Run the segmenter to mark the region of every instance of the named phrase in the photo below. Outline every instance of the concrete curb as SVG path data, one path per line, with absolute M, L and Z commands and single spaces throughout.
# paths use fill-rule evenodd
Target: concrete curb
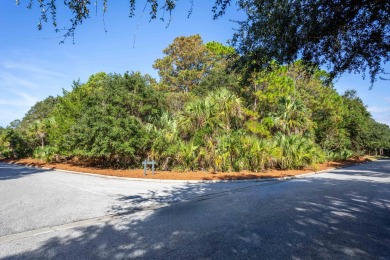
M 253 179 L 231 180 L 174 180 L 158 179 L 136 178 L 124 177 L 104 175 L 98 174 L 81 172 L 49 168 L 45 167 L 22 165 L 24 164 L 10 163 L 5 164 L 17 165 L 22 167 L 26 167 L 45 170 L 49 170 L 63 172 L 73 174 L 78 174 L 97 177 L 102 178 L 111 179 L 115 179 L 131 181 L 153 182 L 162 183 L 231 183 L 254 182 L 280 181 L 286 180 L 303 178 L 309 176 L 338 169 L 346 168 L 351 167 L 362 164 L 369 163 L 371 162 L 363 162 L 339 167 L 331 168 L 324 170 L 305 173 L 293 176 L 289 176 L 274 178 L 263 178 Z

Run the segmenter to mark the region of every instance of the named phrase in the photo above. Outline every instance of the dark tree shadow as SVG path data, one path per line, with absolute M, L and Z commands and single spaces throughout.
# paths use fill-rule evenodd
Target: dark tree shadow
M 347 174 L 352 177 L 356 176 L 371 177 L 389 178 L 390 174 L 390 159 L 382 159 L 375 163 L 362 164 L 359 167 L 358 171 L 355 166 L 351 166 L 346 168 L 341 171 L 329 171 L 330 173 L 339 174 Z
M 36 238 L 39 245 L 36 249 L 19 254 L 15 253 L 4 259 L 127 259 L 131 258 L 154 259 L 390 259 L 390 179 L 387 166 L 373 166 L 372 173 L 350 173 L 351 168 L 335 172 L 336 178 L 305 178 L 288 181 L 276 181 L 212 193 L 216 184 L 190 184 L 175 190 L 164 196 L 153 196 L 152 191 L 149 199 L 159 204 L 170 204 L 165 207 L 139 211 L 113 207 L 112 212 L 118 213 L 118 217 L 106 222 L 84 227 L 75 228 L 70 232 L 62 232 L 52 233 L 48 239 Z M 120 197 L 121 201 L 130 205 L 148 202 L 141 196 Z M 382 167 L 386 168 L 384 174 L 378 174 Z M 353 175 L 361 178 L 352 179 Z
M 49 170 L 33 168 L 28 168 L 24 166 L 21 166 L 13 164 L 4 163 L 0 162 L 0 181 L 3 180 L 18 179 L 29 175 L 36 174 L 44 172 Z

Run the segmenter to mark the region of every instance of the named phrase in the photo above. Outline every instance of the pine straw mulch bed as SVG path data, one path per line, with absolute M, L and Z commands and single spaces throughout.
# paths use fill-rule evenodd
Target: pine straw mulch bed
M 330 162 L 319 164 L 314 168 L 310 168 L 301 170 L 272 170 L 261 172 L 251 172 L 247 171 L 237 172 L 217 172 L 219 173 L 197 171 L 193 172 L 167 171 L 156 171 L 153 176 L 149 168 L 145 177 L 143 169 L 119 169 L 101 168 L 82 166 L 71 162 L 67 163 L 46 163 L 43 161 L 27 158 L 29 159 L 17 159 L 19 160 L 3 159 L 0 161 L 8 163 L 21 165 L 25 166 L 42 167 L 53 169 L 57 169 L 94 174 L 113 176 L 135 178 L 157 179 L 172 180 L 235 180 L 252 179 L 275 178 L 293 176 L 315 171 L 319 171 L 347 166 L 366 162 L 371 160 L 363 158 L 357 158 L 339 162 Z

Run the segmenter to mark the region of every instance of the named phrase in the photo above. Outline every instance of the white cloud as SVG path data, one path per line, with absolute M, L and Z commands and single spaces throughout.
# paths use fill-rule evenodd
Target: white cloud
M 30 108 L 39 101 L 50 95 L 56 95 L 61 93 L 62 84 L 69 81 L 66 74 L 61 73 L 62 71 L 57 65 L 56 61 L 52 60 L 42 61 L 38 56 L 25 53 L 23 54 L 8 55 L 5 57 L 0 53 L 0 125 L 5 126 L 15 119 L 21 119 Z
M 38 87 L 38 85 L 32 81 L 22 77 L 16 76 L 14 74 L 6 72 L 0 72 L 0 87 L 4 86 L 7 87 L 26 87 L 30 89 L 37 89 Z
M 23 63 L 11 61 L 4 61 L 6 62 L 2 62 L 2 65 L 5 69 L 10 70 L 22 70 L 26 72 L 34 73 L 35 76 L 42 77 L 63 77 L 66 75 L 65 74 L 45 69 L 40 64 L 36 63 Z
M 27 111 L 40 99 L 27 93 L 22 91 L 13 91 L 13 95 L 11 96 L 6 95 L 7 98 L 0 98 L 0 126 L 6 126 L 12 121 L 16 119 L 22 119 Z
M 372 113 L 383 113 L 390 112 L 390 107 L 385 107 L 371 106 L 373 107 L 368 107 L 367 110 Z
M 374 117 L 375 120 L 380 123 L 386 124 L 390 126 L 390 115 L 382 115 Z
M 372 116 L 377 122 L 389 125 L 390 127 L 390 106 L 371 106 L 373 107 L 368 107 L 367 109 L 372 115 Z
M 36 97 L 29 94 L 25 92 L 19 91 L 15 91 L 15 96 L 14 94 L 13 98 L 4 99 L 0 98 L 0 105 L 14 106 L 23 107 L 30 107 L 34 105 L 39 99 Z

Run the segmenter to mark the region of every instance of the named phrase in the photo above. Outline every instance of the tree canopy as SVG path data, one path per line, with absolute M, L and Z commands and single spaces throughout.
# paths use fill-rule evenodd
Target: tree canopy
M 239 22 L 240 28 L 233 38 L 233 42 L 242 56 L 242 65 L 254 69 L 262 68 L 273 60 L 283 64 L 292 62 L 298 58 L 306 62 L 328 66 L 332 78 L 346 72 L 353 72 L 364 73 L 368 71 L 372 84 L 383 71 L 383 63 L 390 61 L 390 2 L 378 0 L 341 1 L 337 0 L 327 1 L 305 0 L 286 1 L 282 0 L 239 0 L 239 5 L 247 13 L 248 17 L 247 21 Z
M 173 43 L 163 50 L 163 52 L 166 56 L 160 59 L 157 59 L 153 65 L 154 68 L 157 69 L 163 83 L 172 87 L 175 89 L 183 91 L 190 91 L 195 85 L 199 84 L 200 80 L 210 71 L 212 58 L 208 50 L 201 39 L 200 35 L 194 35 L 189 37 L 178 37 L 174 39 Z

